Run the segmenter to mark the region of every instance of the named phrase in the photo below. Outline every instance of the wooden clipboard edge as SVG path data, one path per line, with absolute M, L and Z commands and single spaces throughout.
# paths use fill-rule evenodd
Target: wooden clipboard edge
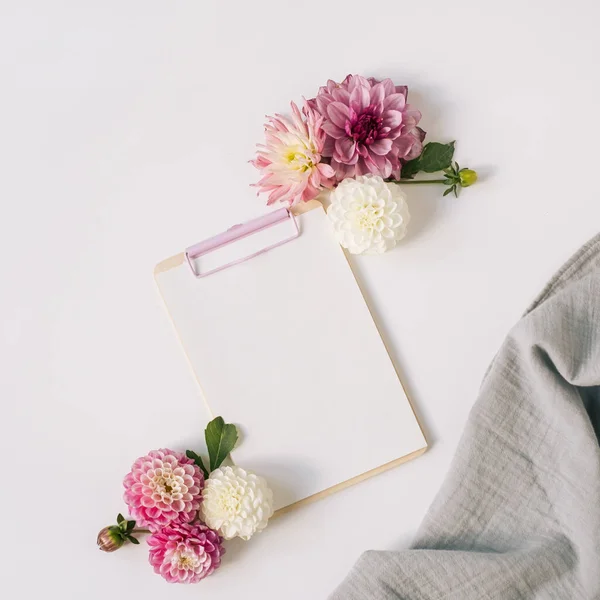
M 293 510 L 315 502 L 352 486 L 372 477 L 376 476 L 420 456 L 427 451 L 428 447 L 427 445 L 402 457 L 393 460 L 380 466 L 346 480 L 310 496 L 279 509 L 274 513 L 274 517 L 282 516 Z
M 407 392 L 380 328 L 366 299 L 362 288 L 345 251 L 340 248 L 355 279 L 368 310 L 397 376 L 421 433 L 425 444 L 422 448 L 365 472 L 277 510 L 273 516 L 281 516 L 296 508 L 300 508 L 377 475 L 389 470 L 420 456 L 428 450 L 428 444 L 421 422 L 415 411 L 413 403 Z M 193 378 L 197 385 L 209 415 L 213 418 L 214 416 L 190 358 L 185 348 L 180 334 L 168 308 L 158 280 L 159 275 L 179 266 L 185 262 L 185 253 L 181 252 L 162 261 L 154 267 L 154 279 L 162 302 L 180 345 Z M 293 207 L 292 211 L 293 215 L 300 215 L 318 208 L 325 209 L 322 203 L 317 200 L 313 200 Z

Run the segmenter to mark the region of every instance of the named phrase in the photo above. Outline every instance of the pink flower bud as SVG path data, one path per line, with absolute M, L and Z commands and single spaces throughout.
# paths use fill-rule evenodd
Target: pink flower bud
M 109 526 L 103 528 L 99 533 L 97 539 L 97 544 L 100 550 L 107 552 L 113 552 L 120 548 L 124 543 L 124 539 L 118 526 Z

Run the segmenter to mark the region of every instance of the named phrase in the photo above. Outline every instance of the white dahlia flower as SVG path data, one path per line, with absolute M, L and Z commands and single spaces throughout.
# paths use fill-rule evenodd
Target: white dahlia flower
M 202 492 L 203 498 L 201 505 L 202 518 L 209 527 L 218 531 L 223 538 L 227 540 L 237 537 L 247 541 L 255 533 L 260 531 L 266 527 L 268 520 L 273 515 L 273 495 L 264 478 L 248 472 L 241 468 L 225 466 L 215 470 L 206 481 Z
M 367 175 L 344 179 L 330 195 L 330 205 L 327 211 L 328 216 L 333 224 L 336 240 L 352 254 L 380 254 L 395 247 L 396 243 L 405 236 L 410 217 L 404 192 L 395 183 L 386 183 L 380 176 Z

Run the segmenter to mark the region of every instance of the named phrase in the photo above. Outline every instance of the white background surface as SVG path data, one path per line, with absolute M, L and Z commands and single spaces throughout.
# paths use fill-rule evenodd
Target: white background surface
M 33 2 L 4 0 L 0 5 L 0 257 L 2 483 L 0 487 L 3 589 L 12 598 L 164 598 L 324 598 L 366 548 L 406 548 L 448 467 L 483 372 L 513 322 L 561 262 L 599 229 L 600 203 L 596 180 L 600 134 L 597 5 L 593 0 L 473 1 L 198 2 L 116 1 Z M 409 86 L 431 140 L 458 140 L 457 159 L 481 172 L 483 181 L 456 200 L 431 187 L 408 190 L 413 220 L 408 238 L 394 253 L 353 261 L 433 445 L 424 457 L 275 522 L 250 545 L 233 545 L 219 573 L 195 587 L 170 586 L 151 572 L 143 545 L 106 556 L 95 549 L 95 533 L 122 509 L 121 480 L 134 459 L 154 447 L 198 447 L 205 413 L 153 284 L 154 263 L 227 226 L 262 212 L 262 203 L 248 187 L 257 175 L 247 162 L 261 137 L 264 114 L 285 110 L 289 100 L 312 95 L 327 78 L 341 79 L 349 72 L 390 78 Z

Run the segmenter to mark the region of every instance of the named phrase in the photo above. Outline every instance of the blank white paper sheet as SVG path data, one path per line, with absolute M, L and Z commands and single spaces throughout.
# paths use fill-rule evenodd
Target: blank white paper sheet
M 428 445 L 341 247 L 336 242 L 323 208 L 319 207 L 296 217 L 300 228 L 300 237 L 250 260 L 196 280 L 182 254 L 160 263 L 155 270 L 157 284 L 211 413 L 239 426 L 243 441 L 233 453 L 234 462 L 265 477 L 274 491 L 277 510 L 307 499 L 315 499 L 422 453 Z

